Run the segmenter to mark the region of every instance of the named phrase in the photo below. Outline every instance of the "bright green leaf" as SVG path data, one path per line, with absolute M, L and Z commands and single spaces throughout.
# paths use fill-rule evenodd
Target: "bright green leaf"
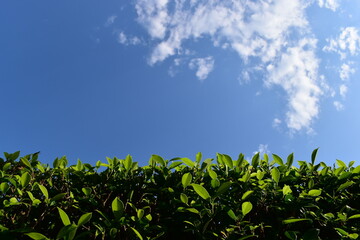
M 191 181 L 192 181 L 192 177 L 191 173 L 185 173 L 182 177 L 182 182 L 183 188 L 185 188 L 190 185 Z
M 140 240 L 143 240 L 143 237 L 141 235 L 135 228 L 131 227 L 130 227 L 132 230 L 137 236 Z
M 2 182 L 0 185 L 0 190 L 2 193 L 6 193 L 8 190 L 10 188 L 8 183 L 6 182 Z
M 222 154 L 222 159 L 227 166 L 231 169 L 233 168 L 233 161 L 230 156 L 226 155 L 227 154 Z
M 182 162 L 189 166 L 190 167 L 195 167 L 195 165 L 193 161 L 192 161 L 188 158 L 181 158 Z
M 42 186 L 44 185 L 38 184 L 39 187 L 41 191 L 47 200 L 49 198 L 48 189 L 47 191 L 46 187 Z
M 342 167 L 347 168 L 347 165 L 342 161 L 337 159 L 336 162 L 339 167 Z
M 242 204 L 242 211 L 244 217 L 246 215 L 252 210 L 253 206 L 251 202 L 245 202 L 243 203 Z
M 275 154 L 272 154 L 274 160 L 277 164 L 281 166 L 284 165 L 283 160 L 281 159 L 282 158 Z
M 279 172 L 278 168 L 274 167 L 271 171 L 271 175 L 273 179 L 276 183 L 278 183 L 280 179 L 280 170 Z
M 209 175 L 212 179 L 216 179 L 217 177 L 217 173 L 210 168 L 212 167 L 208 167 L 207 172 L 208 170 Z
M 30 232 L 32 233 L 28 233 L 24 234 L 35 240 L 47 240 L 49 239 L 45 236 L 39 233 L 35 232 Z
M 255 169 L 258 165 L 260 160 L 260 153 L 259 152 L 255 154 L 252 158 L 252 165 Z
M 250 190 L 248 191 L 243 194 L 241 199 L 244 200 L 255 191 L 252 190 Z
M 186 194 L 182 193 L 181 192 L 180 197 L 181 201 L 185 204 L 188 205 L 188 198 Z
M 27 161 L 29 160 L 23 157 L 19 159 L 21 160 L 20 161 L 26 166 L 31 169 L 32 169 L 32 167 L 29 161 Z
M 117 220 L 120 219 L 123 214 L 125 207 L 124 208 L 124 204 L 117 196 L 112 202 L 112 210 L 115 216 L 115 217 Z
M 228 216 L 234 220 L 237 221 L 237 217 L 233 211 L 234 210 L 229 209 L 231 210 L 227 211 Z
M 210 196 L 207 190 L 202 186 L 198 184 L 191 184 L 197 194 L 204 199 L 205 199 L 205 200 L 210 198 Z
M 25 188 L 29 183 L 31 179 L 31 177 L 29 173 L 27 172 L 26 172 L 22 174 L 20 182 L 22 187 Z
M 60 217 L 65 227 L 66 226 L 71 224 L 71 223 L 69 218 L 65 211 L 58 207 L 57 207 Z
M 82 215 L 79 219 L 77 225 L 78 227 L 83 225 L 90 221 L 90 220 L 92 217 L 92 213 L 86 213 Z
M 132 165 L 132 157 L 129 155 L 127 155 L 124 162 L 124 166 L 125 170 L 129 171 L 131 169 Z
M 350 186 L 354 184 L 356 182 L 350 181 L 348 181 L 342 184 L 338 187 L 337 191 L 341 191 Z
M 84 187 L 86 188 L 82 188 L 82 192 L 87 196 L 89 196 L 91 193 L 92 189 L 89 187 Z
M 300 218 L 296 219 L 287 219 L 282 221 L 284 225 L 285 224 L 289 224 L 303 221 L 312 221 L 311 219 L 305 218 Z
M 353 219 L 360 218 L 360 214 L 356 214 L 351 216 L 347 219 Z
M 284 196 L 288 194 L 292 193 L 291 187 L 285 184 L 282 190 Z
M 288 156 L 287 160 L 287 164 L 286 162 L 287 169 L 290 169 L 293 163 L 294 159 L 294 154 L 292 153 Z
M 142 218 L 144 215 L 144 210 L 142 209 L 138 209 L 137 213 L 137 217 L 138 219 L 142 219 Z
M 166 165 L 165 161 L 164 160 L 161 156 L 156 155 L 152 155 L 153 160 L 158 163 L 163 167 L 167 166 Z
M 321 195 L 322 191 L 317 189 L 312 189 L 314 190 L 310 190 L 308 193 L 308 195 L 313 196 L 317 196 Z

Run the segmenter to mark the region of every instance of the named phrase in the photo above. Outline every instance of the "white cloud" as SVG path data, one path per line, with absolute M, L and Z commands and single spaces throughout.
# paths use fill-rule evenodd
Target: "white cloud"
M 275 118 L 273 121 L 272 127 L 273 126 L 274 128 L 278 128 L 282 122 L 279 118 Z
M 209 56 L 210 57 L 202 58 L 195 58 L 190 61 L 189 65 L 190 69 L 197 69 L 196 74 L 199 80 L 205 80 L 208 76 L 209 73 L 213 70 L 214 66 L 214 61 L 213 57 Z
M 347 28 L 342 28 L 340 35 L 336 38 L 332 38 L 328 39 L 327 40 L 329 44 L 323 48 L 324 51 L 340 53 L 341 59 L 345 59 L 347 56 L 347 54 L 353 55 L 353 56 L 358 54 L 360 50 L 360 36 L 358 33 L 358 29 L 354 27 L 345 27 Z
M 128 36 L 123 32 L 119 32 L 121 33 L 118 33 L 118 39 L 117 39 L 120 44 L 127 45 L 136 45 L 141 44 L 141 41 L 138 37 L 134 36 L 135 37 Z
M 243 79 L 247 79 L 246 75 L 247 69 L 253 69 L 251 58 L 257 60 L 255 64 L 267 78 L 263 79 L 268 86 L 279 85 L 284 89 L 287 97 L 288 105 L 285 122 L 291 131 L 300 131 L 304 129 L 310 132 L 312 122 L 319 114 L 319 100 L 322 95 L 321 86 L 325 86 L 324 81 L 319 81 L 318 72 L 319 62 L 315 55 L 316 39 L 311 35 L 309 25 L 306 18 L 305 9 L 315 1 L 307 0 L 265 0 L 261 1 L 207 0 L 179 0 L 170 2 L 166 0 L 137 0 L 136 5 L 138 20 L 146 29 L 155 42 L 155 46 L 148 60 L 150 65 L 163 61 L 172 56 L 182 55 L 184 42 L 204 38 L 210 39 L 215 47 L 226 50 L 230 49 L 236 52 L 245 64 Z M 198 67 L 197 75 L 199 79 L 205 79 L 209 73 L 209 67 L 201 67 L 197 59 L 189 65 Z M 335 1 L 321 1 L 323 7 L 336 7 Z M 349 49 L 353 49 L 352 43 L 348 43 Z
M 353 68 L 351 68 L 350 63 L 348 64 L 344 64 L 346 63 L 342 64 L 340 71 L 339 70 L 341 80 L 343 80 L 344 81 L 349 79 L 350 75 L 350 74 L 354 74 L 355 73 L 355 69 Z
M 254 151 L 253 154 L 260 153 L 260 155 L 262 155 L 266 153 L 267 154 L 271 153 L 270 152 L 270 148 L 269 150 L 268 144 L 260 144 L 257 151 Z
M 343 104 L 338 101 L 334 101 L 333 103 L 335 108 L 336 108 L 337 111 L 340 111 L 344 109 L 344 108 Z
M 322 94 L 317 79 L 318 61 L 314 53 L 314 49 L 316 45 L 316 41 L 314 39 L 306 38 L 299 41 L 298 45 L 288 48 L 286 52 L 282 54 L 281 58 L 274 68 L 271 68 L 267 82 L 268 85 L 276 84 L 281 86 L 287 94 L 289 111 L 286 114 L 286 122 L 289 129 L 297 131 L 304 129 L 311 130 L 311 124 L 314 118 L 318 117 L 319 109 L 319 99 Z
M 107 19 L 107 20 L 104 25 L 106 26 L 104 27 L 108 27 L 114 23 L 117 17 L 116 15 L 111 15 L 113 16 L 109 16 Z
M 324 7 L 333 10 L 331 11 L 336 11 L 337 9 L 340 5 L 339 0 L 318 0 L 318 3 L 320 7 Z
M 339 89 L 340 95 L 344 98 L 345 98 L 348 90 L 348 87 L 346 85 L 342 84 L 343 85 L 340 85 Z

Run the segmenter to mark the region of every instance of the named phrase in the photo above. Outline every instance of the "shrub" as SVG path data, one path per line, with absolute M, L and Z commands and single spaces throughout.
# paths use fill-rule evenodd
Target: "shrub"
M 98 161 L 95 166 L 78 161 L 76 165 L 69 166 L 66 157 L 56 158 L 51 167 L 38 161 L 38 153 L 32 154 L 19 158 L 19 152 L 11 154 L 5 153 L 5 159 L 0 158 L 0 239 L 190 239 L 312 239 L 359 239 L 360 225 L 360 166 L 354 167 L 354 161 L 347 164 L 337 159 L 337 167 L 328 166 L 323 162 L 315 164 L 317 149 L 312 152 L 311 162 L 298 161 L 298 167 L 293 166 L 294 156 L 290 154 L 285 162 L 278 156 L 273 153 L 271 162 L 266 154 L 262 158 L 258 153 L 248 162 L 241 153 L 236 161 L 226 154 L 217 154 L 216 159 L 207 159 L 203 161 L 201 153 L 197 153 L 195 162 L 185 157 L 166 160 L 156 154 L 151 157 L 147 166 L 139 167 L 129 155 L 124 159 L 107 158 L 107 163 Z M 105 170 L 99 171 L 102 166 Z

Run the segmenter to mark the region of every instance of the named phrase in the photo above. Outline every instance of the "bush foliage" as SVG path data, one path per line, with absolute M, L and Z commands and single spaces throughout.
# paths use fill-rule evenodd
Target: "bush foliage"
M 66 157 L 55 159 L 52 166 L 39 162 L 37 153 L 18 158 L 19 152 L 11 154 L 5 153 L 5 158 L 0 158 L 0 239 L 154 239 L 302 239 L 306 240 L 323 239 L 359 239 L 360 225 L 360 166 L 354 167 L 354 161 L 347 164 L 337 159 L 337 166 L 327 166 L 324 162 L 315 163 L 317 149 L 313 151 L 310 162 L 298 161 L 298 167 L 293 166 L 294 156 L 290 154 L 285 161 L 273 153 L 271 160 L 268 155 L 255 154 L 251 160 L 246 160 L 241 153 L 236 161 L 226 154 L 217 154 L 216 158 L 203 160 L 201 153 L 197 153 L 195 161 L 185 158 L 177 158 L 166 160 L 156 154 L 151 157 L 147 166 L 140 167 L 129 155 L 125 159 L 107 158 L 107 163 L 98 161 L 95 166 L 78 161 L 76 165 L 69 166 Z

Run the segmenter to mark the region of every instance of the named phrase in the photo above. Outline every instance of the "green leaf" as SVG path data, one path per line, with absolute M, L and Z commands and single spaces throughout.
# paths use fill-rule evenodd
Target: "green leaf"
M 5 163 L 3 167 L 3 171 L 7 171 L 11 166 L 11 163 L 9 162 L 7 163 Z
M 308 193 L 308 195 L 313 196 L 317 196 L 321 195 L 322 191 L 317 189 L 312 189 L 314 190 L 310 190 Z
M 253 206 L 251 202 L 245 202 L 243 203 L 242 204 L 242 211 L 244 217 L 246 215 L 252 210 Z
M 67 225 L 63 227 L 62 227 L 57 235 L 56 239 L 60 239 L 64 238 L 64 240 L 71 240 L 75 237 L 77 229 L 77 226 L 73 224 L 69 224 L 71 225 Z
M 210 197 L 210 196 L 207 190 L 202 186 L 198 184 L 191 184 L 197 194 L 201 197 L 206 200 L 211 198 Z
M 191 181 L 192 181 L 192 177 L 191 173 L 185 173 L 182 177 L 182 182 L 183 188 L 185 188 L 190 185 Z
M 356 214 L 354 215 L 353 215 L 348 218 L 349 220 L 352 219 L 360 218 L 360 214 Z
M 143 237 L 141 235 L 135 228 L 131 227 L 130 227 L 132 230 L 137 236 L 140 240 L 143 240 Z
M 311 161 L 313 165 L 314 165 L 316 158 L 317 153 L 319 148 L 318 148 L 314 150 L 313 151 L 311 157 Z
M 71 223 L 69 218 L 65 211 L 58 207 L 57 207 L 60 217 L 65 227 L 66 226 L 71 224 Z
M 79 227 L 85 224 L 90 221 L 90 220 L 92 217 L 92 213 L 86 213 L 82 215 L 79 219 L 77 225 Z
M 231 210 L 227 211 L 228 216 L 234 220 L 237 221 L 238 220 L 237 217 L 233 211 L 234 210 L 229 209 Z
M 208 167 L 207 172 L 208 170 L 209 175 L 212 179 L 216 179 L 217 177 L 217 173 L 210 168 L 212 167 Z
M 243 194 L 241 199 L 244 200 L 255 191 L 252 190 L 250 190 L 248 191 Z
M 286 162 L 287 169 L 290 169 L 293 163 L 294 159 L 294 154 L 292 153 L 288 156 L 287 160 L 287 164 Z
M 344 230 L 340 228 L 334 228 L 337 232 L 338 230 L 338 233 L 342 236 L 347 236 L 350 234 Z
M 278 168 L 274 167 L 271 171 L 271 175 L 273 179 L 276 183 L 279 183 L 280 177 L 280 170 L 279 172 Z
M 82 192 L 87 196 L 89 196 L 91 193 L 92 189 L 89 187 L 84 187 L 86 188 L 82 188 Z
M 180 199 L 184 204 L 188 205 L 188 198 L 186 194 L 182 193 L 180 195 Z
M 312 228 L 305 232 L 302 238 L 304 240 L 318 240 L 319 238 L 318 236 L 320 232 L 320 230 L 315 228 Z
M 34 232 L 30 232 L 32 233 L 28 233 L 24 234 L 35 240 L 48 240 L 48 238 L 40 233 Z
M 343 161 L 337 159 L 336 162 L 337 163 L 339 167 L 344 167 L 346 170 L 347 166 Z
M 0 190 L 2 193 L 6 193 L 8 190 L 10 188 L 8 183 L 6 182 L 2 182 L 0 185 Z
M 119 220 L 123 214 L 124 212 L 124 204 L 117 196 L 112 202 L 112 208 L 113 214 L 114 214 L 116 219 Z
M 31 177 L 29 173 L 27 172 L 26 172 L 22 174 L 20 181 L 22 187 L 25 188 L 29 183 L 31 179 Z
M 252 166 L 255 168 L 258 166 L 260 158 L 260 153 L 259 152 L 255 154 L 252 158 Z
M 274 160 L 277 164 L 281 166 L 284 165 L 283 160 L 281 159 L 282 158 L 275 154 L 272 154 Z
M 178 161 L 174 162 L 172 162 L 168 168 L 171 169 L 172 169 L 182 164 L 182 162 Z
M 137 213 L 137 217 L 138 219 L 142 219 L 142 217 L 143 217 L 145 212 L 144 211 L 143 209 L 138 209 Z
M 303 221 L 312 221 L 311 219 L 305 218 L 300 218 L 296 219 L 287 219 L 282 221 L 284 225 L 285 224 L 289 224 Z
M 296 236 L 297 232 L 293 231 L 286 231 L 285 234 L 286 237 L 291 240 L 297 240 L 297 234 Z
M 284 197 L 286 195 L 292 193 L 291 187 L 285 184 L 282 190 L 283 194 Z
M 47 200 L 49 197 L 48 192 L 46 188 L 47 187 L 42 186 L 44 185 L 38 184 L 39 187 L 41 191 Z
M 231 170 L 233 167 L 233 161 L 230 156 L 229 156 L 225 154 L 221 154 L 222 156 L 222 160 L 224 161 L 225 165 L 227 165 Z
M 353 168 L 352 173 L 356 174 L 359 173 L 360 173 L 360 165 L 358 166 L 354 169 Z
M 153 160 L 156 160 L 154 161 L 158 163 L 163 167 L 167 166 L 166 165 L 165 161 L 164 160 L 161 156 L 156 155 L 152 155 Z
M 199 163 L 201 162 L 202 157 L 202 153 L 200 152 L 199 151 L 196 155 L 196 162 Z
M 29 161 L 27 161 L 29 160 L 23 157 L 19 159 L 21 160 L 20 161 L 26 166 L 31 169 L 32 169 L 32 167 Z
M 342 184 L 338 187 L 337 191 L 341 191 L 350 186 L 354 184 L 356 182 L 350 181 L 348 181 Z
M 132 157 L 129 155 L 127 155 L 124 162 L 124 166 L 125 170 L 129 171 L 131 169 L 132 165 Z
M 189 166 L 189 167 L 193 167 L 191 168 L 195 167 L 194 161 L 193 163 L 189 158 L 181 158 L 182 162 Z

